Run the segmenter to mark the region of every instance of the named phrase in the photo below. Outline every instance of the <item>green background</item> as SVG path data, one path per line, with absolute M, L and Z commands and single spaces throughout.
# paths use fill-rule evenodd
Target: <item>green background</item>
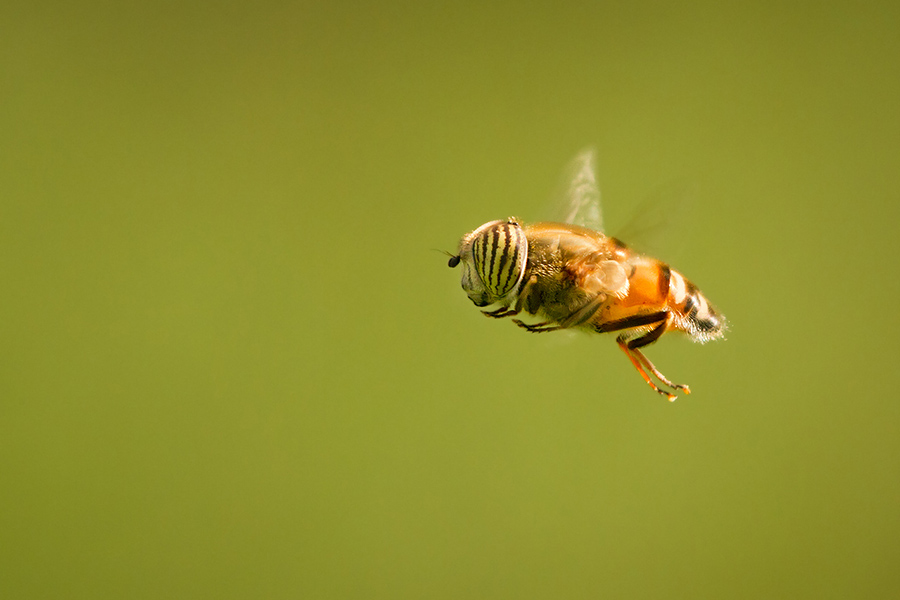
M 207 3 L 6 3 L 0 19 L 0 340 L 0 596 L 14 598 L 884 598 L 900 596 L 900 399 L 898 393 L 900 158 L 900 21 L 896 2 L 596 3 Z M 694 393 L 670 404 L 647 389 L 609 336 L 534 336 L 477 314 L 438 249 L 454 250 L 460 235 L 493 218 L 541 219 L 565 162 L 588 144 L 595 144 L 608 225 L 623 224 L 641 201 L 674 184 L 691 187 L 691 218 L 671 232 L 680 247 L 676 267 L 699 285 L 732 323 L 727 341 L 701 346 L 669 335 L 647 352 L 669 377 L 691 384 Z

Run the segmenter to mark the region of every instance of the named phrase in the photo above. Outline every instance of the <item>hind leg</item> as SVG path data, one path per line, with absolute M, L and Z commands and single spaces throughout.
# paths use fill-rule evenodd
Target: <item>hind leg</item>
M 647 373 L 647 370 L 665 385 L 675 390 L 680 390 L 689 395 L 691 391 L 687 385 L 674 383 L 664 376 L 639 349 L 654 342 L 666 331 L 672 317 L 667 313 L 665 318 L 655 327 L 640 337 L 629 340 L 626 335 L 620 335 L 617 339 L 617 343 L 635 367 L 644 380 L 657 392 L 665 396 L 671 401 L 677 399 L 675 395 L 660 388 L 654 383 Z

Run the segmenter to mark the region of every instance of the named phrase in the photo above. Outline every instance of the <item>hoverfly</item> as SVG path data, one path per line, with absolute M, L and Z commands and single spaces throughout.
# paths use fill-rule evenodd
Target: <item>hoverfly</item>
M 541 322 L 528 324 L 517 318 L 511 319 L 515 324 L 533 334 L 575 328 L 601 333 L 617 332 L 616 341 L 646 383 L 655 391 L 674 402 L 676 395 L 656 384 L 651 375 L 671 390 L 691 393 L 688 385 L 671 383 L 640 350 L 670 331 L 679 331 L 702 343 L 724 337 L 726 321 L 693 283 L 661 261 L 635 252 L 619 240 L 602 234 L 598 191 L 593 166 L 593 152 L 587 149 L 575 158 L 568 190 L 568 208 L 564 223 L 544 222 L 526 225 L 513 218 L 485 223 L 461 239 L 457 254 L 450 256 L 449 267 L 462 266 L 461 286 L 475 305 L 482 308 L 497 305 L 494 309 L 482 311 L 486 316 L 496 318 L 514 317 L 522 313 L 536 316 Z

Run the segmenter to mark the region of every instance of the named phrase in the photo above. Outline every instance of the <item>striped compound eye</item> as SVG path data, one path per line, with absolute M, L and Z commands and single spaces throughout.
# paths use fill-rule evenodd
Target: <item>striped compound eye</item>
M 487 290 L 492 296 L 500 298 L 512 291 L 520 282 L 525 270 L 527 254 L 527 242 L 526 237 L 519 223 L 512 219 L 505 221 L 496 221 L 485 224 L 473 233 L 472 251 L 475 268 Z

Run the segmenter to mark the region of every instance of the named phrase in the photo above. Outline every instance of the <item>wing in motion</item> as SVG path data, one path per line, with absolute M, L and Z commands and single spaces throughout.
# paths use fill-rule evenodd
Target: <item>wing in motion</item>
M 561 216 L 563 222 L 581 226 L 598 231 L 603 231 L 602 215 L 600 203 L 600 193 L 595 174 L 595 152 L 593 148 L 585 148 L 569 164 L 565 170 L 564 181 L 566 187 L 563 200 L 565 204 Z

